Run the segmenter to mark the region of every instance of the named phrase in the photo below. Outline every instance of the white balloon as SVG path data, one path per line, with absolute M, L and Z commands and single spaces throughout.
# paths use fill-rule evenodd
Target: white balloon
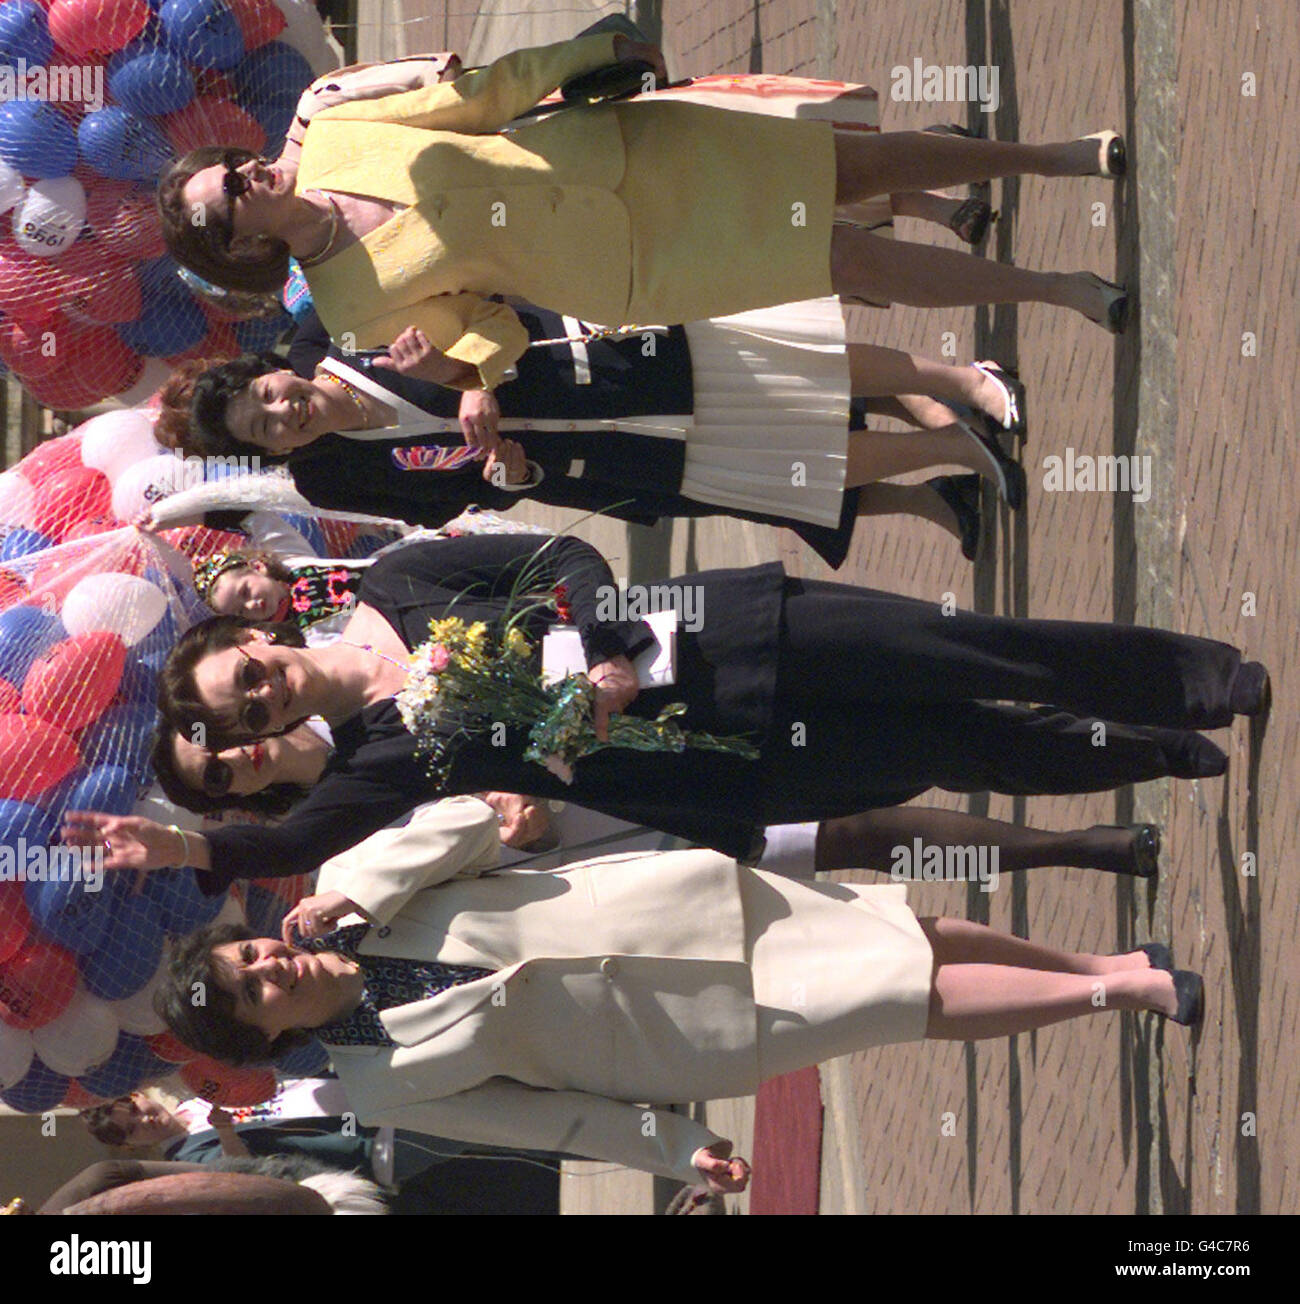
M 313 5 L 303 0 L 274 0 L 286 20 L 286 28 L 275 38 L 294 49 L 306 59 L 316 77 L 339 66 L 338 56 L 327 40 L 319 15 Z
M 35 1053 L 31 1031 L 15 1029 L 0 1021 L 0 1089 L 7 1088 L 20 1081 L 29 1070 Z
M 166 1022 L 157 1015 L 153 1005 L 153 997 L 165 974 L 168 956 L 164 953 L 159 968 L 143 989 L 127 998 L 109 1003 L 122 1029 L 126 1032 L 140 1036 L 150 1036 L 166 1031 Z
M 71 176 L 35 181 L 28 190 L 27 195 L 15 210 L 12 223 L 15 238 L 20 248 L 29 253 L 43 257 L 55 257 L 74 243 L 84 226 L 87 204 L 85 192 L 79 181 Z
M 156 585 L 139 577 L 115 572 L 89 575 L 76 583 L 64 599 L 61 617 L 67 632 L 74 636 L 95 631 L 106 630 L 118 635 L 127 646 L 135 645 L 155 628 L 167 609 L 167 598 Z
M 170 453 L 164 453 L 132 464 L 122 471 L 112 490 L 112 509 L 117 520 L 131 522 L 144 510 L 170 494 L 202 482 L 202 460 L 191 465 L 183 458 Z
M 118 1020 L 109 1003 L 92 995 L 80 985 L 67 1008 L 57 1018 L 33 1031 L 33 1045 L 42 1062 L 55 1072 L 76 1077 L 108 1059 L 117 1044 L 119 1031 Z
M 9 470 L 0 475 L 0 524 L 15 526 L 30 526 L 35 498 L 34 488 L 24 475 L 15 470 Z
M 21 201 L 26 192 L 26 187 L 21 174 L 5 162 L 0 161 L 0 215 L 8 211 Z
M 103 472 L 112 484 L 128 466 L 166 451 L 153 438 L 153 425 L 148 416 L 134 408 L 100 414 L 78 428 L 82 436 L 81 453 L 83 465 Z

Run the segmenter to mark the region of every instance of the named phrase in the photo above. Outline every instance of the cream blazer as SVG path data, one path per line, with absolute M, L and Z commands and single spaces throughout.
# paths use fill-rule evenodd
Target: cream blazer
M 331 1058 L 361 1121 L 496 1145 L 572 1152 L 690 1182 L 699 1180 L 690 1158 L 696 1150 L 721 1139 L 700 1124 L 642 1102 L 711 1099 L 753 1094 L 759 1084 L 756 1016 L 737 866 L 728 858 L 708 850 L 612 856 L 550 872 L 496 871 L 500 844 L 495 813 L 473 797 L 457 797 L 417 809 L 405 824 L 380 831 L 323 866 L 317 890 L 343 892 L 375 923 L 361 951 L 485 967 L 493 975 L 381 1014 L 394 1048 L 331 1048 Z
M 306 128 L 296 186 L 376 196 L 408 207 L 361 240 L 305 273 L 320 317 L 332 336 L 347 348 L 382 348 L 412 324 L 451 357 L 477 367 L 484 387 L 495 387 L 528 345 L 528 334 L 511 309 L 484 296 L 511 292 L 539 304 L 569 303 L 579 286 L 584 318 L 613 325 L 622 322 L 631 280 L 630 225 L 627 210 L 614 191 L 622 179 L 626 155 L 616 118 L 606 112 L 568 112 L 508 135 L 500 130 L 566 80 L 615 62 L 612 35 L 605 34 L 517 52 L 451 82 L 330 107 L 317 112 Z

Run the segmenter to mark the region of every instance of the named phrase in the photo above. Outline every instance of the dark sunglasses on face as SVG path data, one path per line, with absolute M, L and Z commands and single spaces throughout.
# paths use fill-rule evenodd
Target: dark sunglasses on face
M 235 202 L 250 190 L 252 184 L 249 178 L 237 169 L 256 157 L 244 151 L 228 150 L 222 155 L 221 164 L 225 170 L 222 180 L 222 189 L 227 201 L 227 211 L 221 218 L 219 225 L 220 235 L 227 249 L 234 237 L 233 214 Z
M 240 646 L 239 651 L 245 659 L 238 676 L 239 689 L 246 694 L 254 692 L 267 682 L 271 671 L 259 660 L 254 658 Z M 270 708 L 260 699 L 246 700 L 239 710 L 238 717 L 241 726 L 253 735 L 261 735 L 270 725 Z

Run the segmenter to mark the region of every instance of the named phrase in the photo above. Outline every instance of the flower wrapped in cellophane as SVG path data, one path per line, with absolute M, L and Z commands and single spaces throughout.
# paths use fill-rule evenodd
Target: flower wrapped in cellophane
M 417 742 L 417 753 L 429 758 L 431 775 L 446 777 L 458 739 L 486 734 L 500 725 L 527 730 L 530 743 L 523 754 L 569 784 L 573 779 L 573 767 L 580 758 L 607 747 L 679 752 L 692 748 L 724 751 L 754 760 L 759 749 L 744 740 L 684 730 L 679 721 L 688 708 L 682 702 L 669 705 L 652 720 L 620 713 L 610 717 L 607 743 L 597 738 L 593 723 L 596 687 L 584 674 L 571 674 L 549 685 L 542 679 L 532 640 L 512 618 L 498 634 L 480 620 L 469 624 L 454 616 L 430 621 L 430 638 L 413 652 L 406 685 L 395 697 L 402 720 Z

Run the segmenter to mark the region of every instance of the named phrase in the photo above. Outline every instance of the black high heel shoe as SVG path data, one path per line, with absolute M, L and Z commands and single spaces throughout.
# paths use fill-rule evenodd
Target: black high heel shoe
M 1202 1023 L 1204 1012 L 1204 983 L 1201 975 L 1193 971 L 1175 969 L 1172 973 L 1177 1002 L 1177 1009 L 1174 1015 L 1168 1017 L 1174 1022 L 1184 1026 L 1195 1027 Z
M 972 197 L 963 201 L 954 212 L 947 225 L 954 234 L 965 243 L 973 247 L 982 245 L 987 236 L 990 226 L 997 221 L 999 214 L 987 201 Z
M 1089 319 L 1103 326 L 1113 334 L 1123 334 L 1127 326 L 1130 308 L 1130 300 L 1126 287 L 1108 281 L 1092 273 L 1086 273 L 1090 278 L 1103 292 L 1105 308 L 1104 318 L 1097 318 L 1088 313 Z
M 1097 175 L 1107 179 L 1117 180 L 1125 176 L 1127 171 L 1127 160 L 1126 143 L 1123 136 L 1111 129 L 1087 135 L 1083 139 L 1097 142 L 1098 160 Z
M 982 506 L 981 477 L 972 473 L 960 476 L 941 476 L 932 478 L 925 483 L 938 494 L 954 513 L 957 519 L 961 535 L 961 547 L 963 558 L 973 562 L 977 557 L 982 537 Z
M 1011 510 L 1020 510 L 1025 504 L 1027 493 L 1027 483 L 1025 473 L 1021 464 L 1006 454 L 995 437 L 976 428 L 958 417 L 955 424 L 984 450 L 993 461 L 996 469 L 995 479 L 1000 497 Z

